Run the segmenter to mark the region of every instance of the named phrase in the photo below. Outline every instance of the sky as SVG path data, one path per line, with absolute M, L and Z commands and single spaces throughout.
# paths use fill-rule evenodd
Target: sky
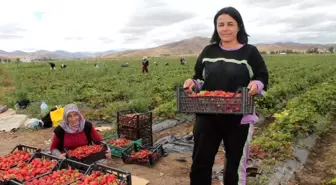
M 247 32 L 250 36 L 248 41 L 252 44 L 282 42 L 319 43 L 336 43 L 336 0 L 233 0 L 229 1 L 219 0 L 93 0 L 0 0 L 1 7 L 0 16 L 0 50 L 10 51 L 19 50 L 29 52 L 39 50 L 64 50 L 72 52 L 92 52 L 112 50 L 137 49 L 154 47 L 172 42 L 199 36 L 210 38 L 214 29 L 213 18 L 217 11 L 224 7 L 231 6 L 235 7 L 242 15 Z

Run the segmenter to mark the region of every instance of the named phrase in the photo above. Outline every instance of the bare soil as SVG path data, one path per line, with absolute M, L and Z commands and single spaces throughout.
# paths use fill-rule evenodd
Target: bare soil
M 319 185 L 323 184 L 323 180 L 327 182 L 331 179 L 336 177 L 336 126 L 334 126 L 327 135 L 322 138 L 318 140 L 316 147 L 314 147 L 309 156 L 306 164 L 304 168 L 300 172 L 296 174 L 294 180 L 288 185 Z
M 129 171 L 133 175 L 144 178 L 150 181 L 151 185 L 189 185 L 189 174 L 191 163 L 191 154 L 185 154 L 170 154 L 166 157 L 161 158 L 156 165 L 152 167 L 147 167 L 138 165 L 134 165 L 124 164 L 121 159 L 114 158 L 102 162 L 109 166 Z M 53 129 L 51 127 L 50 129 L 36 130 L 20 129 L 15 132 L 7 133 L 0 133 L 0 149 L 0 155 L 5 155 L 9 153 L 15 146 L 19 144 L 23 144 L 43 148 L 48 148 L 49 144 L 51 138 L 53 133 Z M 184 123 L 176 127 L 154 134 L 154 140 L 171 134 L 182 135 L 189 133 L 192 129 L 193 123 Z M 223 152 L 219 150 L 214 168 L 219 168 L 223 167 L 224 156 Z M 175 160 L 184 156 L 187 160 L 187 162 L 179 162 Z M 219 181 L 214 180 L 213 183 L 215 185 L 220 185 Z

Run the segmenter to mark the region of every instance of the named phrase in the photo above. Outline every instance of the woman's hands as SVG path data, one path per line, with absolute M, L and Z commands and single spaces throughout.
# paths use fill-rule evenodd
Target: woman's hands
M 249 91 L 249 95 L 252 96 L 256 95 L 258 92 L 258 86 L 256 82 L 255 81 L 251 81 L 248 86 L 248 87 L 250 90 Z
M 105 155 L 107 159 L 111 159 L 111 154 L 110 147 L 107 146 L 107 150 L 105 154 Z
M 192 79 L 187 79 L 184 83 L 183 87 L 185 91 L 188 91 L 186 92 L 190 93 L 192 92 L 192 88 L 196 85 Z
M 58 156 L 60 159 L 66 159 L 66 153 L 63 153 Z

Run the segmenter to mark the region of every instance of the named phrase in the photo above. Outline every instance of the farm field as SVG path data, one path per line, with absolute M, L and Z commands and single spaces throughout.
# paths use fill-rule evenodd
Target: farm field
M 140 112 L 151 110 L 155 113 L 156 119 L 160 120 L 185 116 L 176 112 L 176 88 L 183 85 L 185 79 L 192 77 L 195 57 L 188 57 L 186 65 L 180 65 L 178 58 L 150 58 L 150 69 L 148 74 L 142 74 L 140 60 L 130 59 L 104 59 L 96 61 L 72 61 L 56 62 L 57 71 L 51 71 L 48 62 L 34 63 L 0 64 L 0 103 L 13 107 L 18 100 L 26 98 L 32 101 L 47 101 L 49 107 L 56 105 L 64 105 L 72 102 L 77 103 L 87 119 L 96 121 L 115 122 L 117 110 L 132 108 Z M 261 167 L 274 165 L 281 161 L 293 158 L 292 152 L 298 138 L 302 138 L 312 134 L 323 136 L 331 130 L 335 119 L 336 105 L 336 55 L 276 55 L 272 56 L 264 56 L 270 75 L 269 88 L 265 97 L 256 100 L 257 111 L 263 119 L 257 126 L 256 132 L 251 147 L 251 157 L 260 161 Z M 40 117 L 40 103 L 36 103 L 23 110 L 18 111 L 33 117 Z M 263 177 L 250 180 L 249 184 L 264 184 L 268 181 Z M 8 153 L 15 145 L 9 142 L 0 146 L 5 147 L 1 152 Z M 17 138 L 25 138 L 18 134 L 28 135 L 36 131 L 20 131 L 16 133 Z M 188 182 L 188 169 L 182 168 L 185 176 L 181 182 Z M 10 141 L 10 135 L 0 133 L 0 137 Z M 336 174 L 331 173 L 322 180 L 331 180 Z M 65 70 L 59 69 L 62 62 L 68 66 Z M 47 139 L 52 130 L 47 130 L 43 138 Z M 124 68 L 119 65 L 127 62 L 130 66 Z M 95 68 L 93 63 L 99 63 L 101 68 Z M 330 163 L 336 164 L 335 159 L 330 158 Z M 36 141 L 40 146 L 45 144 L 41 141 Z M 151 180 L 149 175 L 143 172 L 147 179 Z M 267 169 L 265 173 L 273 172 Z M 166 61 L 170 65 L 163 65 Z M 34 138 L 29 141 L 34 143 Z M 336 165 L 330 167 L 336 169 Z

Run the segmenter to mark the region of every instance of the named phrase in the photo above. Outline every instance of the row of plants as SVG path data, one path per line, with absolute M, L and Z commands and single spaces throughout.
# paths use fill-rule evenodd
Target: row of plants
M 303 138 L 313 133 L 320 136 L 329 130 L 331 122 L 334 118 L 336 109 L 336 90 L 335 81 L 336 74 L 333 77 L 326 81 L 315 86 L 310 90 L 295 97 L 289 100 L 284 110 L 278 113 L 274 114 L 275 119 L 273 123 L 269 124 L 267 128 L 264 128 L 261 134 L 256 136 L 252 143 L 251 155 L 257 158 L 272 158 L 280 161 L 288 158 L 292 158 L 293 147 L 298 138 Z

